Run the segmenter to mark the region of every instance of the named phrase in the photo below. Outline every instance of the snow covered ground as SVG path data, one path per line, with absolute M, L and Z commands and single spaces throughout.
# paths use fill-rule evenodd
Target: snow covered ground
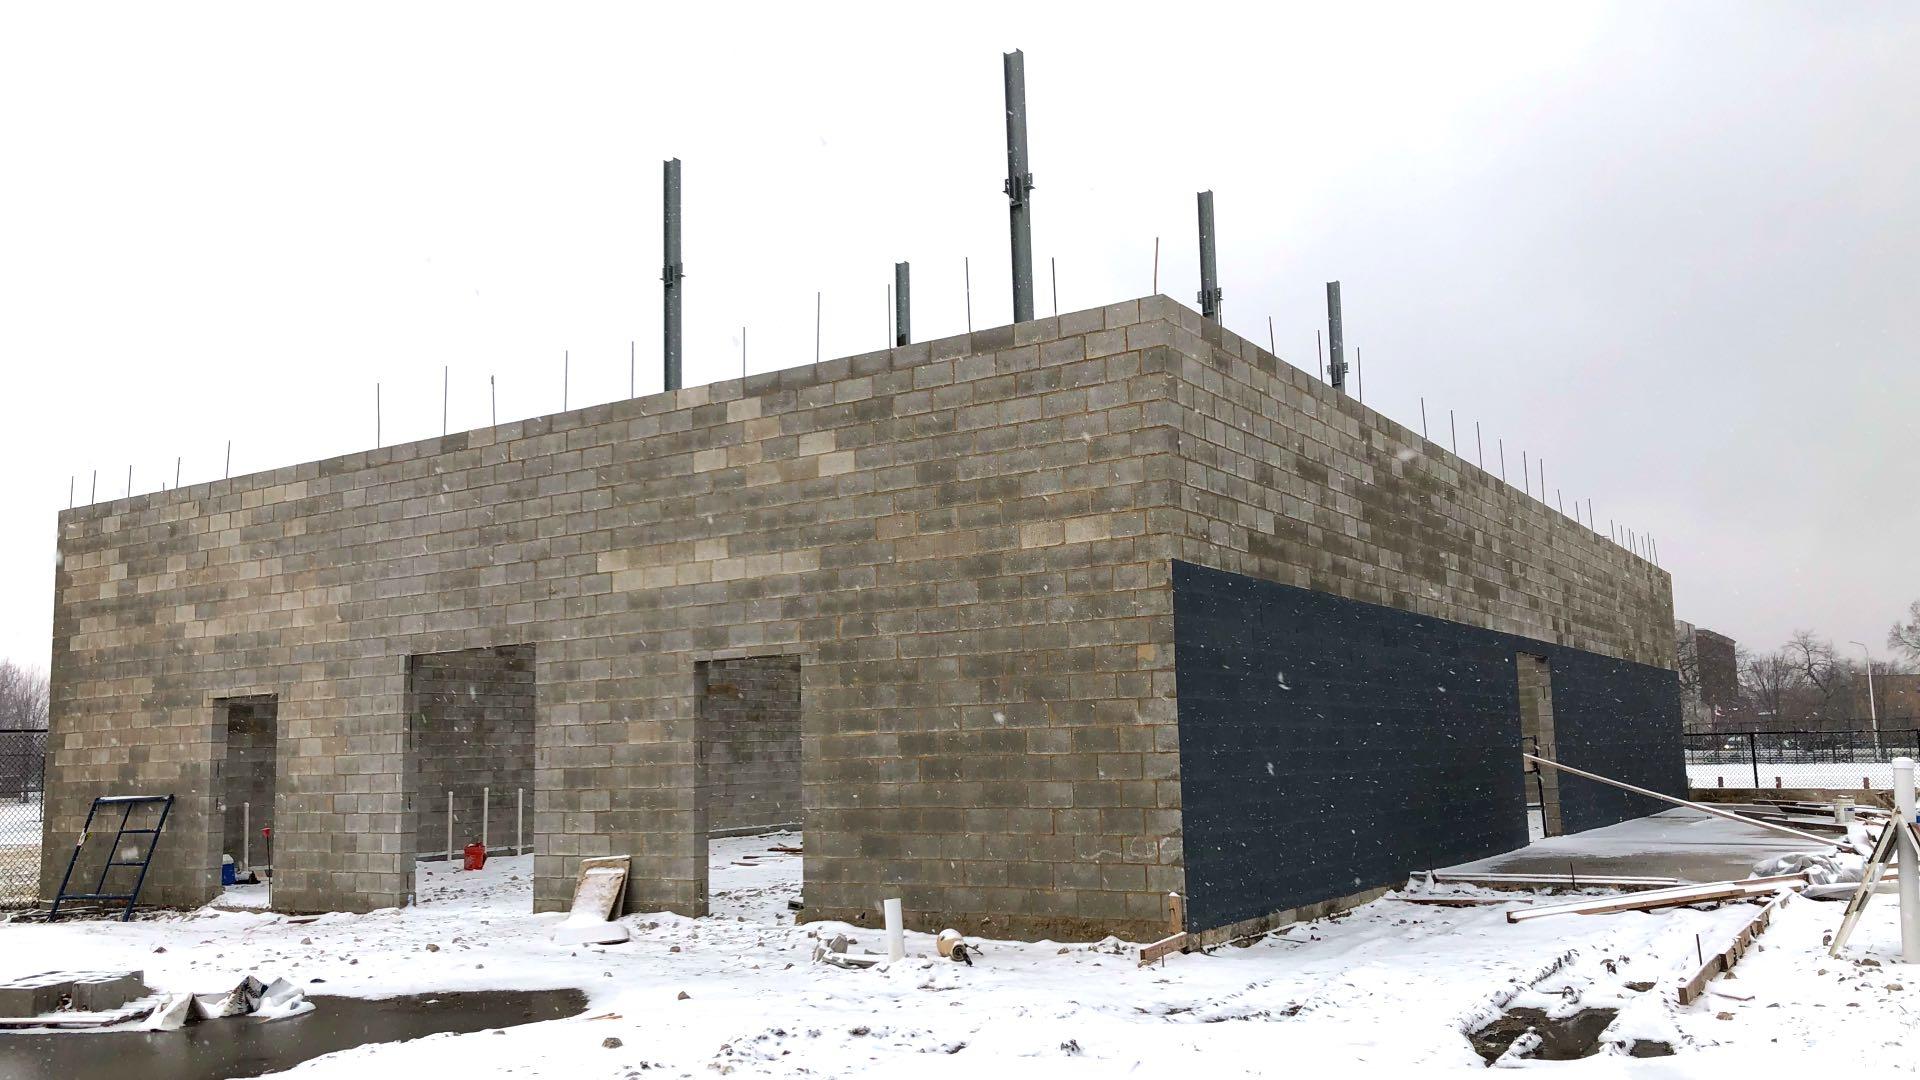
M 836 923 L 794 924 L 785 904 L 797 888 L 798 859 L 764 851 L 788 838 L 740 837 L 713 845 L 714 916 L 698 920 L 667 914 L 628 917 L 634 941 L 612 947 L 554 947 L 545 937 L 559 915 L 530 915 L 529 858 L 494 859 L 478 874 L 431 864 L 422 876 L 418 908 L 294 921 L 282 915 L 205 910 L 139 921 L 0 925 L 0 978 L 60 967 L 141 967 L 154 987 L 201 991 L 230 988 L 243 974 L 287 975 L 311 993 L 375 997 L 426 991 L 581 987 L 591 1002 L 581 1017 L 505 1030 L 367 1046 L 308 1062 L 294 1071 L 301 1079 L 439 1075 L 550 1078 L 749 1075 L 970 1077 L 1259 1076 L 1335 1067 L 1360 1074 L 1482 1070 L 1464 1034 L 1515 1003 L 1568 1012 L 1595 1005 L 1621 1008 L 1616 1033 L 1676 1043 L 1679 1057 L 1643 1060 L 1609 1056 L 1543 1066 L 1589 1075 L 1693 1076 L 1765 1068 L 1765 1076 L 1863 1063 L 1911 1072 L 1909 998 L 1920 986 L 1899 964 L 1892 898 L 1871 907 L 1846 960 L 1826 959 L 1820 938 L 1838 923 L 1841 905 L 1795 900 L 1715 995 L 1687 1009 L 1672 1004 L 1671 986 L 1695 965 L 1695 934 L 1708 951 L 1754 913 L 1750 906 L 1505 922 L 1507 908 L 1552 899 L 1451 890 L 1502 902 L 1463 909 L 1417 906 L 1392 897 L 1251 943 L 1141 969 L 1123 943 L 985 942 L 973 968 L 934 958 L 932 936 L 910 933 L 905 963 L 856 972 L 811 962 L 814 946 L 840 932 L 856 940 L 852 952 L 885 951 L 878 931 Z M 1633 847 L 1643 823 L 1628 823 L 1614 846 Z
M 1871 788 L 1885 790 L 1891 788 L 1891 765 L 1884 763 L 1808 763 L 1770 764 L 1762 762 L 1758 766 L 1761 787 L 1811 788 L 1841 791 L 1859 790 L 1864 779 Z M 1715 764 L 1690 764 L 1686 766 L 1690 785 L 1697 788 L 1729 787 L 1750 788 L 1754 785 L 1754 767 L 1751 763 L 1734 762 Z

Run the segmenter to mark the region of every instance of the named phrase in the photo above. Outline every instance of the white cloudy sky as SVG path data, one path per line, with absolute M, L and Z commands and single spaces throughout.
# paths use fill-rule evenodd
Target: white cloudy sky
M 658 388 L 659 160 L 685 159 L 688 383 L 736 373 L 744 324 L 755 371 L 812 360 L 815 290 L 823 291 L 828 356 L 883 346 L 892 262 L 913 261 L 917 337 L 964 330 L 963 258 L 972 258 L 976 326 L 1008 321 L 1000 52 L 1027 51 L 1039 270 L 1057 257 L 1062 310 L 1148 293 L 1155 236 L 1162 237 L 1161 290 L 1190 303 L 1196 285 L 1193 192 L 1217 191 L 1226 323 L 1260 341 L 1272 316 L 1282 354 L 1310 369 L 1326 279 L 1344 280 L 1349 341 L 1364 353 L 1367 402 L 1416 427 L 1423 394 L 1437 435 L 1450 408 L 1508 448 L 1546 459 L 1549 485 L 1657 538 L 1682 616 L 1764 646 L 1803 626 L 1881 648 L 1887 625 L 1920 591 L 1914 428 L 1920 331 L 1920 8 L 1898 4 L 1087 6 L 710 4 L 678 23 L 640 6 L 330 5 L 10 5 L 0 21 L 0 655 L 47 662 L 56 510 L 98 470 L 101 498 L 169 483 L 218 477 L 229 438 L 236 473 L 334 455 L 372 443 L 374 383 L 383 383 L 388 440 L 439 433 L 442 366 L 451 367 L 453 428 L 485 424 L 491 374 L 503 420 L 560 407 L 562 350 L 569 350 L 573 405 L 627 394 L 629 341 L 638 341 L 641 391 Z

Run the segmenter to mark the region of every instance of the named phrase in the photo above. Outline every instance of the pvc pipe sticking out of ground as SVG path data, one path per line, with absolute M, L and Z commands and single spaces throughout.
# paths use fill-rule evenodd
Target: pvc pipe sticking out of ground
M 901 899 L 891 898 L 883 901 L 883 908 L 889 960 L 898 961 L 904 959 L 904 925 Z

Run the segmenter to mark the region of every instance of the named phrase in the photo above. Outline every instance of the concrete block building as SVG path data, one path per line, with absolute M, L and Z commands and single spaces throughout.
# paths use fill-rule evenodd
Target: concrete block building
M 1163 296 L 70 510 L 60 516 L 44 886 L 54 888 L 94 795 L 173 792 L 180 799 L 148 881 L 148 900 L 186 906 L 212 897 L 238 799 L 271 824 L 276 908 L 364 910 L 410 902 L 416 860 L 446 845 L 446 790 L 488 788 L 496 848 L 523 789 L 538 909 L 564 906 L 581 856 L 632 855 L 631 909 L 704 912 L 709 835 L 802 822 L 805 918 L 873 919 L 882 897 L 903 897 L 911 925 L 1010 935 L 1160 937 L 1171 891 L 1185 895 L 1189 929 L 1215 929 L 1352 899 L 1422 868 L 1525 844 L 1528 803 L 1548 802 L 1518 758 L 1523 745 L 1661 790 L 1683 791 L 1670 581 L 1653 565 Z M 1552 792 L 1551 823 L 1571 832 L 1648 809 L 1572 780 Z M 478 807 L 454 805 L 462 845 Z

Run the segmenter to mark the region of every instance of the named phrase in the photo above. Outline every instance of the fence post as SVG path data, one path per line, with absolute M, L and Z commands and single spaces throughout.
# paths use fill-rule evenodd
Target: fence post
M 1753 786 L 1756 790 L 1761 787 L 1758 769 L 1757 746 L 1757 733 L 1753 731 L 1747 732 L 1749 744 L 1750 760 L 1753 777 Z

